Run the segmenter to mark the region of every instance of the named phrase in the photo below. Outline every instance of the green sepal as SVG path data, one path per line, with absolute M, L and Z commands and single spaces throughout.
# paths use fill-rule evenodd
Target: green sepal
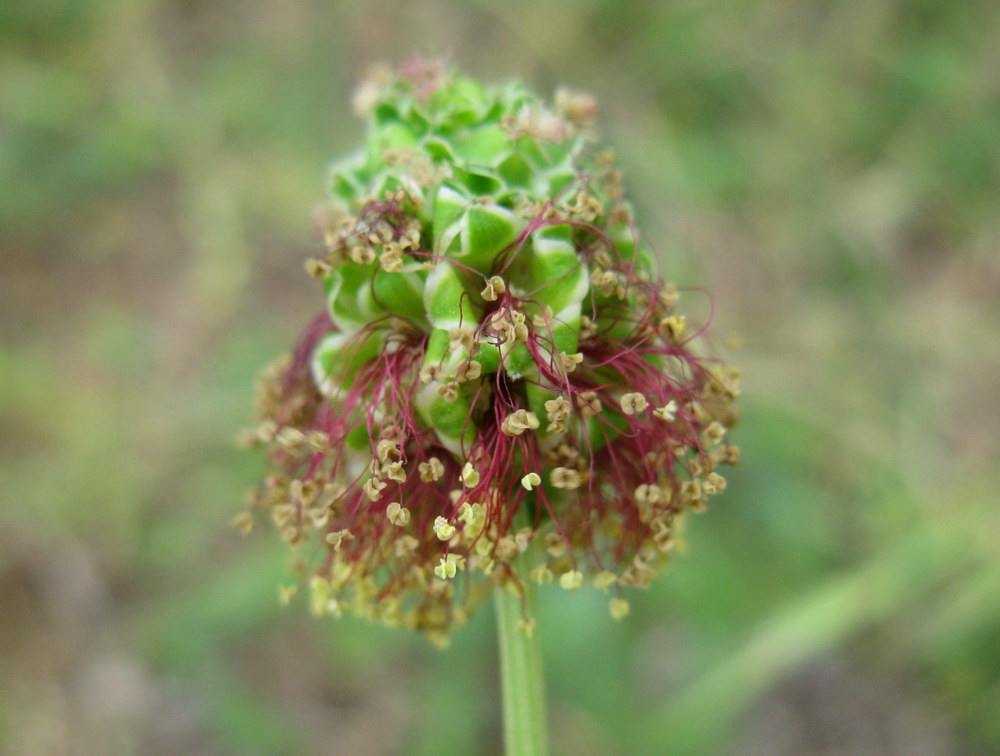
M 382 126 L 374 133 L 368 144 L 368 157 L 370 166 L 384 166 L 384 152 L 388 149 L 414 148 L 418 142 L 418 136 L 410 126 L 398 121 L 393 121 Z
M 342 331 L 349 332 L 358 330 L 374 320 L 385 315 L 385 311 L 372 296 L 371 281 L 378 263 L 360 264 L 348 261 L 341 264 L 325 277 L 324 284 L 329 312 L 333 321 Z
M 577 179 L 577 175 L 571 170 L 561 170 L 545 174 L 543 177 L 538 188 L 542 194 L 552 197 L 558 196 Z M 567 198 L 564 196 L 559 199 Z
M 370 176 L 365 160 L 365 156 L 361 153 L 357 153 L 345 159 L 337 162 L 330 169 L 330 187 L 333 195 L 349 205 L 353 205 L 366 195 L 366 189 Z
M 313 354 L 311 367 L 315 383 L 324 394 L 331 395 L 350 387 L 362 367 L 373 360 L 380 354 L 385 341 L 385 330 L 371 330 L 366 332 L 329 334 L 319 344 Z
M 572 354 L 577 352 L 579 344 L 579 308 L 573 308 L 576 317 L 566 317 L 570 308 L 566 308 L 559 319 L 554 319 L 552 323 L 551 336 L 557 351 L 561 353 Z
M 408 271 L 388 272 L 379 266 L 375 272 L 372 284 L 375 299 L 383 304 L 386 310 L 397 316 L 407 318 L 419 327 L 426 328 L 427 324 L 424 308 L 423 295 L 426 272 L 421 266 L 416 265 L 414 270 Z
M 482 313 L 482 304 L 478 294 L 470 290 L 462 275 L 454 265 L 442 261 L 428 274 L 423 291 L 423 304 L 429 322 L 436 328 L 447 330 L 463 325 L 476 326 Z
M 431 111 L 441 111 L 447 113 L 447 126 L 465 126 L 479 121 L 482 117 L 482 113 L 488 106 L 487 94 L 483 87 L 469 78 L 461 77 L 452 80 L 447 87 L 443 87 L 435 91 L 431 97 L 430 106 Z M 440 128 L 446 124 L 439 124 Z
M 464 444 L 466 449 L 470 448 L 476 437 L 476 423 L 470 419 L 471 406 L 468 389 L 460 390 L 457 398 L 450 403 L 437 394 L 437 387 L 441 384 L 435 383 L 422 387 L 418 393 L 416 405 L 418 412 L 425 423 L 434 429 L 439 441 L 457 455 Z
M 424 365 L 429 365 L 443 362 L 450 344 L 450 337 L 448 331 L 436 328 L 431 331 L 425 352 Z
M 472 164 L 486 166 L 493 165 L 501 159 L 510 146 L 510 139 L 507 133 L 494 124 L 488 124 L 474 130 L 465 131 L 457 134 L 451 140 L 457 155 L 460 159 Z
M 478 347 L 473 359 L 480 363 L 483 374 L 494 373 L 498 371 L 500 364 L 500 351 L 494 344 L 481 342 Z
M 431 216 L 432 220 L 433 248 L 436 254 L 448 254 L 453 246 L 456 251 L 460 243 L 459 236 L 460 228 L 459 224 L 465 209 L 469 204 L 469 198 L 454 185 L 447 183 L 440 186 L 434 196 L 433 208 Z
M 536 367 L 534 359 L 530 351 L 524 343 L 516 343 L 508 349 L 504 348 L 504 354 L 503 363 L 505 374 L 512 379 L 517 380 L 534 371 Z
M 354 428 L 345 435 L 345 443 L 347 447 L 353 450 L 366 450 L 370 448 L 371 444 L 371 438 L 366 425 L 362 424 Z
M 588 417 L 582 420 L 588 432 L 591 452 L 599 451 L 612 441 L 628 431 L 629 424 L 625 417 L 616 413 L 606 411 L 601 413 L 600 417 Z
M 515 140 L 515 148 L 518 153 L 522 155 L 537 168 L 548 166 L 550 161 L 546 153 L 542 151 L 541 146 L 533 139 L 523 135 Z
M 497 170 L 500 177 L 509 185 L 526 189 L 530 187 L 533 174 L 532 168 L 524 158 L 519 154 L 514 152 L 502 160 L 497 166 Z
M 516 239 L 521 229 L 521 224 L 515 215 L 506 209 L 495 205 L 473 205 L 466 210 L 461 233 L 461 258 L 462 262 L 484 273 L 490 272 L 494 258 Z
M 474 167 L 461 168 L 457 166 L 453 168 L 454 180 L 464 185 L 473 196 L 495 195 L 505 189 L 504 184 L 494 172 L 486 168 Z
M 549 306 L 557 313 L 571 304 L 578 304 L 584 299 L 589 288 L 589 271 L 587 265 L 577 253 L 572 243 L 571 229 L 565 223 L 541 229 L 533 234 L 534 248 L 532 254 L 526 256 L 527 260 L 526 280 L 533 298 L 541 304 Z
M 455 156 L 452 147 L 449 142 L 436 136 L 430 136 L 424 139 L 423 145 L 424 149 L 431 158 L 436 161 L 445 161 L 451 163 L 455 162 Z

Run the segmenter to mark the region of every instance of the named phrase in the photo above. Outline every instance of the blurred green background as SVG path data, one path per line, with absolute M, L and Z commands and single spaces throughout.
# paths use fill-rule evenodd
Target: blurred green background
M 488 82 L 520 77 L 546 95 L 559 83 L 593 92 L 603 104 L 601 126 L 619 150 L 641 221 L 678 285 L 708 285 L 717 301 L 715 336 L 745 370 L 744 420 L 735 437 L 745 453 L 726 494 L 688 527 L 686 553 L 622 623 L 610 621 L 600 594 L 548 591 L 541 599 L 556 754 L 927 754 L 1000 754 L 1000 132 L 1000 4 L 929 0 L 628 2 L 219 0 L 5 0 L 0 9 L 0 752 L 11 754 L 498 754 L 500 731 L 492 610 L 486 606 L 443 654 L 414 637 L 351 621 L 315 621 L 301 604 L 279 608 L 275 587 L 288 578 L 287 549 L 267 527 L 242 540 L 227 524 L 262 471 L 261 458 L 233 448 L 234 435 L 252 420 L 253 380 L 266 362 L 286 350 L 321 301 L 302 269 L 327 163 L 359 143 L 361 127 L 347 108 L 353 86 L 372 62 L 442 52 Z

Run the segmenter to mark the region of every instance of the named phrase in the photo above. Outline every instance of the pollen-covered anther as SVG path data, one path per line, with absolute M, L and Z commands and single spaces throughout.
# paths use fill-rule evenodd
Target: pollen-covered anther
M 407 476 L 404 468 L 401 462 L 393 462 L 382 466 L 382 475 L 390 480 L 400 483 L 405 482 Z
M 313 451 L 324 453 L 331 451 L 330 441 L 328 436 L 325 432 L 316 430 L 317 431 L 310 431 L 306 436 L 306 442 Z
M 505 417 L 501 425 L 502 432 L 508 436 L 521 435 L 524 431 L 537 429 L 539 426 L 539 420 L 535 414 L 523 409 L 519 409 Z
M 459 385 L 455 380 L 438 386 L 436 391 L 437 395 L 449 403 L 453 402 L 458 398 Z
M 535 533 L 532 528 L 522 528 L 514 536 L 519 552 L 523 553 L 527 550 Z
M 591 318 L 583 314 L 580 319 L 579 339 L 583 341 L 593 338 L 597 334 L 597 329 L 596 325 Z
M 620 404 L 623 414 L 630 416 L 643 413 L 648 407 L 648 402 L 643 394 L 635 392 L 625 394 L 621 397 Z
M 291 482 L 290 491 L 292 499 L 308 509 L 315 501 L 319 493 L 319 486 L 315 480 L 304 481 L 299 479 L 296 479 Z
M 424 384 L 428 384 L 434 381 L 440 380 L 442 376 L 442 367 L 440 362 L 433 362 L 422 366 L 419 373 L 419 380 Z
M 385 463 L 398 462 L 401 458 L 401 453 L 397 442 L 392 439 L 384 438 L 379 440 L 376 446 L 376 456 L 380 462 Z
M 527 341 L 530 335 L 525 316 L 522 312 L 514 310 L 507 312 L 501 312 L 493 319 L 492 326 L 495 331 L 500 334 L 503 342 L 509 344 Z
M 583 354 L 578 352 L 573 354 L 560 353 L 559 358 L 563 367 L 567 373 L 572 373 L 583 362 Z
M 581 126 L 589 124 L 596 118 L 598 111 L 598 105 L 594 96 L 588 93 L 574 92 L 561 88 L 556 91 L 555 98 L 555 106 L 560 115 L 574 125 Z
M 313 278 L 320 278 L 332 271 L 332 266 L 325 260 L 317 258 L 308 258 L 304 265 L 306 271 L 309 276 Z
M 410 522 L 410 511 L 398 502 L 394 501 L 389 504 L 386 509 L 386 514 L 389 522 L 398 527 L 404 527 Z
M 433 530 L 438 539 L 442 541 L 448 541 L 455 535 L 456 529 L 453 525 L 449 523 L 448 519 L 442 516 L 437 516 L 433 524 Z
M 286 606 L 299 594 L 299 586 L 278 586 L 278 596 L 279 604 Z
M 700 501 L 702 497 L 701 487 L 698 481 L 694 480 L 688 480 L 683 483 L 681 487 L 681 498 L 685 503 L 690 504 Z
M 531 491 L 537 486 L 541 484 L 541 477 L 535 472 L 530 472 L 521 478 L 521 484 L 526 490 Z
M 308 510 L 304 513 L 314 528 L 321 529 L 325 527 L 328 523 L 330 518 L 330 514 L 328 510 L 321 511 L 313 510 Z
M 482 504 L 475 502 L 463 502 L 456 518 L 466 523 L 466 527 L 464 533 L 468 536 L 471 531 L 476 531 L 477 536 L 485 519 L 485 509 Z
M 540 584 L 548 583 L 554 581 L 554 575 L 551 569 L 545 564 L 541 564 L 531 570 L 530 577 L 535 583 Z
M 669 400 L 665 406 L 654 409 L 653 413 L 654 417 L 668 422 L 672 422 L 676 418 L 677 404 L 675 400 Z
M 306 435 L 296 428 L 290 427 L 285 427 L 280 430 L 275 437 L 275 441 L 285 450 L 291 452 L 297 451 L 306 441 Z
M 274 420 L 265 420 L 260 423 L 251 431 L 257 440 L 261 442 L 266 442 L 274 439 L 278 431 L 277 425 Z
M 553 487 L 560 489 L 573 490 L 578 488 L 582 485 L 583 477 L 579 471 L 564 467 L 555 467 L 550 474 L 550 481 Z
M 593 585 L 600 590 L 605 591 L 617 582 L 618 578 L 614 573 L 608 570 L 602 570 L 593 577 Z
M 523 634 L 528 638 L 534 637 L 533 636 L 537 626 L 537 621 L 533 617 L 529 619 L 520 619 L 516 626 L 517 631 Z
M 626 294 L 626 277 L 621 273 L 616 271 L 602 270 L 595 270 L 591 276 L 591 284 L 603 294 L 606 296 L 614 296 L 619 299 L 624 299 Z
M 334 547 L 334 551 L 339 551 L 341 548 L 344 542 L 353 538 L 353 534 L 348 529 L 342 529 L 327 534 L 324 539 L 326 543 Z
M 482 366 L 478 361 L 472 360 L 466 360 L 459 364 L 455 372 L 455 378 L 456 382 L 461 383 L 477 380 L 482 374 Z
M 652 484 L 642 484 L 635 489 L 634 496 L 637 503 L 642 504 L 656 504 L 660 502 L 662 497 L 662 490 L 658 485 Z
M 296 512 L 296 507 L 291 504 L 283 504 L 274 506 L 271 511 L 271 516 L 272 520 L 277 527 L 282 528 L 286 527 L 292 520 Z
M 548 554 L 554 558 L 558 558 L 564 555 L 568 549 L 568 544 L 566 539 L 558 533 L 550 532 L 545 536 L 546 544 L 546 550 Z
M 468 488 L 474 488 L 480 483 L 480 474 L 470 462 L 466 462 L 462 470 L 461 479 L 464 485 Z
M 385 482 L 375 477 L 370 477 L 364 484 L 362 488 L 367 497 L 372 501 L 377 501 L 381 496 L 381 492 L 388 486 Z
M 394 552 L 397 557 L 404 557 L 414 552 L 419 545 L 419 541 L 414 537 L 410 535 L 403 535 L 395 539 L 394 546 Z
M 516 557 L 520 552 L 516 539 L 510 536 L 503 536 L 497 542 L 494 552 L 497 559 L 502 562 L 508 562 Z
M 602 244 L 594 253 L 592 258 L 594 266 L 600 269 L 610 269 L 613 265 L 613 260 L 609 250 Z
M 281 533 L 283 539 L 292 547 L 297 547 L 303 543 L 305 539 L 305 535 L 301 528 L 293 525 L 289 525 L 284 528 Z
M 663 521 L 661 517 L 651 523 L 653 534 L 653 542 L 658 550 L 662 552 L 666 552 L 672 550 L 676 543 L 672 528 Z
M 548 456 L 554 465 L 566 467 L 576 467 L 579 459 L 579 450 L 565 443 L 559 445 L 556 449 L 549 452 Z
M 575 398 L 577 406 L 584 417 L 591 416 L 596 416 L 600 414 L 602 410 L 602 403 L 595 391 L 586 391 L 578 393 Z
M 413 220 L 409 225 L 404 235 L 403 240 L 401 243 L 404 247 L 416 250 L 420 248 L 420 238 L 421 234 L 420 227 L 420 222 L 417 220 Z
M 675 306 L 679 299 L 679 293 L 676 286 L 672 283 L 667 283 L 659 294 L 660 303 L 665 307 L 669 308 Z
M 425 482 L 433 482 L 439 480 L 444 473 L 444 466 L 440 459 L 432 456 L 425 462 L 418 463 L 418 472 L 421 480 Z
M 533 314 L 531 318 L 532 325 L 537 329 L 549 329 L 554 315 L 554 313 L 551 306 L 546 305 L 543 312 Z
M 475 333 L 473 329 L 467 326 L 459 326 L 449 330 L 450 348 L 454 349 L 459 347 L 464 349 L 470 353 L 475 342 Z
M 564 421 L 568 418 L 569 406 L 564 397 L 560 396 L 551 400 L 547 400 L 544 405 L 549 421 L 547 428 L 547 432 L 562 432 L 566 430 Z
M 570 570 L 559 576 L 559 584 L 563 589 L 570 590 L 576 590 L 582 587 L 583 583 L 583 574 L 578 570 Z
M 350 256 L 353 262 L 360 264 L 371 264 L 376 258 L 376 253 L 370 246 L 362 245 L 354 245 L 350 251 Z
M 503 279 L 499 276 L 494 275 L 488 279 L 486 286 L 481 293 L 482 298 L 488 302 L 495 302 L 506 290 L 506 284 Z
M 461 556 L 454 554 L 448 554 L 440 558 L 439 564 L 434 568 L 434 572 L 437 577 L 443 580 L 450 579 L 455 577 L 459 568 L 464 565 L 464 560 Z
M 725 427 L 717 421 L 713 421 L 705 430 L 703 434 L 706 440 L 713 445 L 721 443 L 725 436 Z
M 513 330 L 514 342 L 524 342 L 528 341 L 530 333 L 523 314 L 515 312 L 514 315 L 515 317 Z
M 682 339 L 686 325 L 686 318 L 681 315 L 674 315 L 661 319 L 659 326 L 662 335 L 672 343 L 678 343 Z
M 247 535 L 253 530 L 254 524 L 253 515 L 249 512 L 242 512 L 234 517 L 231 521 L 231 526 L 238 530 L 242 535 Z
M 603 205 L 598 199 L 588 192 L 584 191 L 580 191 L 575 195 L 574 203 L 566 208 L 570 215 L 587 223 L 591 223 L 597 219 L 603 210 Z
M 724 477 L 712 471 L 702 483 L 702 491 L 707 495 L 714 495 L 725 490 L 727 482 Z
M 630 612 L 630 605 L 627 600 L 619 598 L 612 598 L 609 603 L 609 612 L 611 617 L 616 620 L 620 620 L 626 617 Z
M 403 268 L 402 247 L 397 243 L 393 242 L 389 242 L 383 247 L 383 251 L 379 258 L 381 266 L 386 272 L 400 272 Z

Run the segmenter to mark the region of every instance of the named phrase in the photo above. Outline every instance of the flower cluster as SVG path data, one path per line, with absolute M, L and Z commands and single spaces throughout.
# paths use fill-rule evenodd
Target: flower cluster
M 610 594 L 610 613 L 619 618 L 629 611 L 622 589 L 648 586 L 674 545 L 680 517 L 726 488 L 716 466 L 737 462 L 739 450 L 728 442 L 739 373 L 700 356 L 692 345 L 701 332 L 676 309 L 681 292 L 658 276 L 649 245 L 635 229 L 612 153 L 597 149 L 588 135 L 596 104 L 586 95 L 560 93 L 551 109 L 517 84 L 490 90 L 433 62 L 414 60 L 362 89 L 355 101 L 369 119 L 365 148 L 332 170 L 333 203 L 320 216 L 325 251 L 305 266 L 325 289 L 326 307 L 291 354 L 263 379 L 260 423 L 251 436 L 268 447 L 271 472 L 238 524 L 249 530 L 256 510 L 266 510 L 286 541 L 301 550 L 314 611 L 338 615 L 346 608 L 369 618 L 418 629 L 441 642 L 493 585 L 552 581 L 569 590 L 590 582 Z

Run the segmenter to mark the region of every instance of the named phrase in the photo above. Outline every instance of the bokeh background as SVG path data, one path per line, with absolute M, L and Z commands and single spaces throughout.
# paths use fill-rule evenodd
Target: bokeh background
M 689 524 L 686 552 L 621 624 L 610 620 L 600 594 L 549 591 L 541 597 L 555 753 L 588 756 L 679 754 L 996 754 L 1000 747 L 1000 5 L 990 0 L 579 2 L 236 0 L 4 0 L 0 19 L 0 752 L 32 754 L 499 754 L 500 727 L 492 611 L 487 605 L 444 654 L 406 633 L 309 618 L 304 606 L 278 607 L 275 587 L 289 579 L 287 549 L 267 527 L 242 540 L 227 524 L 262 471 L 262 459 L 233 447 L 235 433 L 252 421 L 253 379 L 267 362 L 287 349 L 321 301 L 301 262 L 316 249 L 309 222 L 330 160 L 356 146 L 362 130 L 347 106 L 357 79 L 376 61 L 440 52 L 489 82 L 519 77 L 548 95 L 558 83 L 593 92 L 603 104 L 601 126 L 620 152 L 639 217 L 678 285 L 708 285 L 719 304 L 714 333 L 745 371 L 744 420 L 735 437 L 745 453 L 726 494 Z

